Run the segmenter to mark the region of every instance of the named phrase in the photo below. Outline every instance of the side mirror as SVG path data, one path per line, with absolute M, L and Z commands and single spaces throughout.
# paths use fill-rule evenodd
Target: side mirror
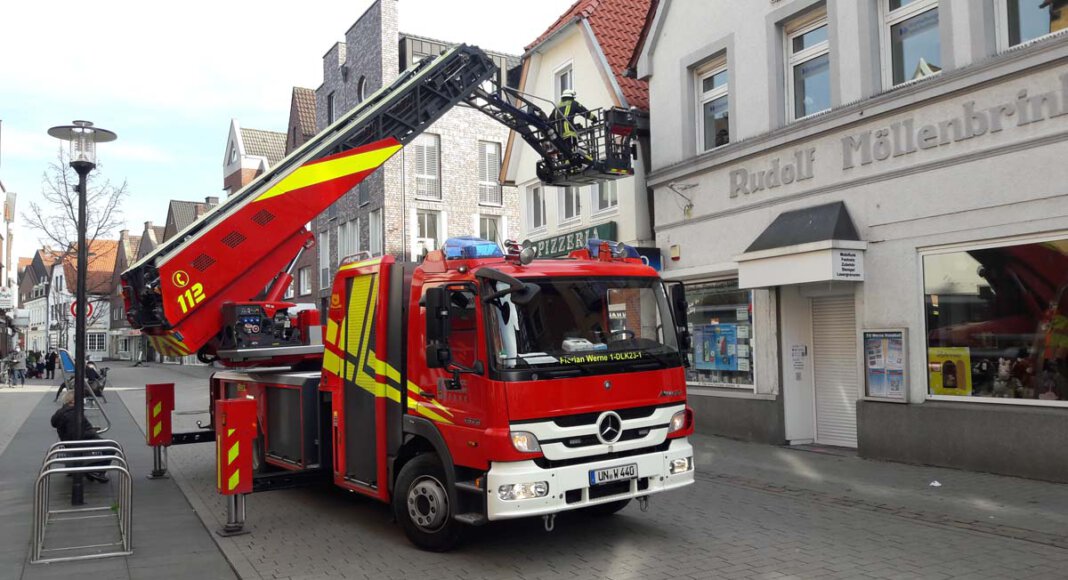
M 445 368 L 451 361 L 451 353 L 448 346 L 449 322 L 449 310 L 446 290 L 440 286 L 426 289 L 424 297 L 426 324 L 426 360 L 428 368 Z
M 670 286 L 670 299 L 676 326 L 677 339 L 680 352 L 685 353 L 689 352 L 692 347 L 691 335 L 688 329 L 687 317 L 688 313 L 688 305 L 685 295 L 685 289 L 682 283 L 676 283 Z

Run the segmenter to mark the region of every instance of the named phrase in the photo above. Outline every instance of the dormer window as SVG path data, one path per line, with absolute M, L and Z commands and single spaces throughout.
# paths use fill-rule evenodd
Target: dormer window
M 231 164 L 236 162 L 237 160 L 237 156 L 236 145 L 232 144 L 231 146 L 229 158 L 229 163 Z

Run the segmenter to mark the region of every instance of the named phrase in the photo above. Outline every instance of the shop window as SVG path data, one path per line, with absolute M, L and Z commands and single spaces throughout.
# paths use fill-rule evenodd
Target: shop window
M 729 103 L 728 92 L 729 76 L 725 59 L 720 59 L 696 72 L 697 108 L 696 114 L 698 129 L 699 152 L 705 152 L 729 143 Z
M 941 48 L 939 28 L 938 0 L 881 0 L 884 21 L 883 32 L 884 41 L 883 52 L 883 60 L 887 86 L 894 86 L 935 74 L 941 71 Z
M 1068 29 L 1068 0 L 998 0 L 997 5 L 1000 12 L 998 17 L 999 27 L 999 38 L 1003 50 L 1035 40 L 1063 30 Z
M 687 323 L 692 336 L 692 348 L 690 354 L 690 364 L 687 370 L 687 380 L 690 384 L 721 387 L 752 388 L 754 384 L 753 295 L 751 291 L 738 289 L 737 280 L 686 285 L 686 297 L 688 305 Z
M 935 398 L 951 398 L 955 400 L 999 400 L 1068 406 L 1068 237 L 1042 242 L 923 255 L 923 265 L 929 395 Z
M 786 27 L 786 48 L 788 57 L 786 67 L 789 112 L 793 120 L 799 119 L 831 109 L 830 57 L 827 14 L 822 10 L 818 13 L 804 18 Z

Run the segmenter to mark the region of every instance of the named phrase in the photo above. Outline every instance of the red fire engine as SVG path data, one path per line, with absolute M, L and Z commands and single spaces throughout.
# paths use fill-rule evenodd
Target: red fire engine
M 579 184 L 631 174 L 631 144 L 641 120 L 624 109 L 593 112 L 578 137 L 561 137 L 549 117 L 523 95 L 495 85 L 496 65 L 476 47 L 459 46 L 410 70 L 233 197 L 122 274 L 127 316 L 164 355 L 191 354 L 232 368 L 211 377 L 212 402 L 251 398 L 256 404 L 252 491 L 279 489 L 328 478 L 339 486 L 390 503 L 408 538 L 422 549 L 448 550 L 458 542 L 465 527 L 508 518 L 543 516 L 549 529 L 556 513 L 576 509 L 612 514 L 636 497 L 644 505 L 649 495 L 693 483 L 692 414 L 687 407 L 682 353 L 688 345 L 681 286 L 667 290 L 654 270 L 643 264 L 632 247 L 596 239 L 564 259 L 536 259 L 535 248 L 510 242 L 504 248 L 476 238 L 454 238 L 416 264 L 388 257 L 344 259 L 334 280 L 324 325 L 317 311 L 290 312 L 296 305 L 279 300 L 292 280 L 288 270 L 314 238 L 303 226 L 384 162 L 452 106 L 464 102 L 508 125 L 540 154 L 539 178 L 554 185 Z M 174 444 L 214 440 L 214 430 L 173 435 Z

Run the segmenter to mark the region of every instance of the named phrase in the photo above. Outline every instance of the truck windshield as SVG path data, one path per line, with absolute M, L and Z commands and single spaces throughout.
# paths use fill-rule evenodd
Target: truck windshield
M 667 298 L 661 280 L 649 277 L 596 277 L 592 278 L 545 278 L 523 279 L 524 283 L 537 285 L 538 291 L 528 303 L 516 304 L 509 293 L 491 300 L 488 307 L 490 331 L 496 366 L 500 370 L 537 369 L 542 373 L 568 375 L 579 373 L 614 372 L 679 366 L 681 362 Z M 504 283 L 490 283 L 486 295 L 507 288 Z

